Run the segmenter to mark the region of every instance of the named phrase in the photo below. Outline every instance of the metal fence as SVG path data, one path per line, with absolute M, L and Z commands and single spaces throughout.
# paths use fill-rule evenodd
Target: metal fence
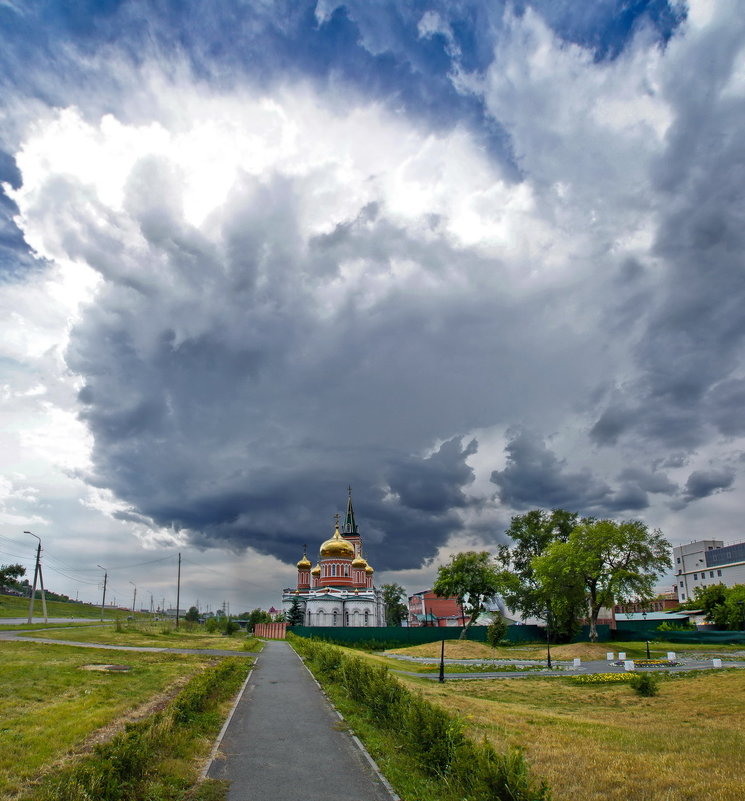
M 616 641 L 642 641 L 654 639 L 671 643 L 712 645 L 733 643 L 732 644 L 745 643 L 745 631 L 657 631 L 653 629 L 619 627 L 612 634 L 612 639 Z
M 384 643 L 388 646 L 407 646 L 460 638 L 461 627 L 317 627 L 295 626 L 288 630 L 297 635 L 308 638 L 317 638 L 340 643 Z M 505 639 L 513 643 L 546 642 L 546 628 L 535 625 L 512 625 L 507 628 Z M 468 632 L 468 640 L 479 642 L 486 642 L 487 626 L 472 626 Z M 610 631 L 608 625 L 598 625 L 598 641 L 603 642 L 610 640 Z M 589 637 L 589 626 L 584 626 L 573 641 L 587 641 Z

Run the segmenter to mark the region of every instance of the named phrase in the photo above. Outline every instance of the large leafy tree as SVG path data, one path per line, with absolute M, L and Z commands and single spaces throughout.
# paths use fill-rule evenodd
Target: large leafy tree
M 485 608 L 485 601 L 503 592 L 510 579 L 509 573 L 498 566 L 488 552 L 477 552 L 469 551 L 453 555 L 448 564 L 439 567 L 433 590 L 435 594 L 441 597 L 455 597 L 468 615 L 468 619 L 460 635 L 460 639 L 466 639 L 468 630 Z
M 511 575 L 511 581 L 503 593 L 503 597 L 508 608 L 517 611 L 527 618 L 533 617 L 545 620 L 550 624 L 551 639 L 560 642 L 569 641 L 578 629 L 580 619 L 585 616 L 584 588 L 579 581 L 567 586 L 559 597 L 548 592 L 533 570 L 533 560 L 544 553 L 553 542 L 566 542 L 578 521 L 578 514 L 561 509 L 549 511 L 537 509 L 512 518 L 510 526 L 505 533 L 512 539 L 512 546 L 502 545 L 499 549 L 499 560 Z
M 26 571 L 25 567 L 20 564 L 0 565 L 0 587 L 7 585 L 15 585 L 18 579 L 25 575 Z
M 597 619 L 601 608 L 611 606 L 619 598 L 632 594 L 638 597 L 651 597 L 654 582 L 667 569 L 671 568 L 670 545 L 659 530 L 650 531 L 642 521 L 622 521 L 584 519 L 574 528 L 566 541 L 552 543 L 543 555 L 534 559 L 532 565 L 536 578 L 552 597 L 562 597 L 566 587 L 579 584 L 583 587 L 589 615 L 591 640 L 597 641 Z
M 385 612 L 386 626 L 400 626 L 403 619 L 407 616 L 408 610 L 406 605 L 403 601 L 406 597 L 406 591 L 402 586 L 396 583 L 382 584 L 381 589 Z

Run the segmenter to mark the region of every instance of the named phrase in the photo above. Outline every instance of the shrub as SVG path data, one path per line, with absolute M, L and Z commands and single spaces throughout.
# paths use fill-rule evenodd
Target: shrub
M 348 657 L 338 648 L 313 640 L 296 637 L 288 632 L 288 639 L 313 667 L 322 679 L 341 688 L 375 727 L 396 733 L 408 756 L 423 773 L 440 777 L 446 781 L 454 796 L 465 801 L 549 801 L 550 794 L 546 784 L 535 785 L 522 754 L 517 748 L 500 755 L 489 743 L 477 744 L 465 738 L 460 721 L 438 706 L 409 690 L 392 677 L 385 666 L 374 666 L 359 657 Z
M 660 632 L 687 631 L 696 631 L 697 629 L 695 625 L 691 623 L 682 621 L 666 621 L 657 626 L 657 631 Z
M 486 636 L 488 644 L 495 648 L 500 644 L 501 640 L 505 637 L 507 630 L 507 624 L 501 614 L 497 612 L 492 616 L 492 620 L 487 629 Z
M 649 697 L 657 695 L 659 690 L 657 677 L 649 673 L 633 674 L 630 680 L 631 687 L 636 691 L 638 695 L 645 697 Z

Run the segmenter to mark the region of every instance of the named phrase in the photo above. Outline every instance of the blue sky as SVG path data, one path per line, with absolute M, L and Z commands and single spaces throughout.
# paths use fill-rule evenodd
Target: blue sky
M 110 565 L 124 598 L 135 568 L 144 593 L 168 594 L 172 557 L 179 549 L 195 562 L 187 600 L 246 607 L 276 604 L 307 541 L 311 552 L 324 538 L 351 482 L 360 524 L 380 580 L 397 580 L 413 592 L 429 585 L 436 565 L 459 548 L 495 548 L 514 513 L 559 506 L 584 514 L 642 519 L 677 543 L 706 535 L 737 542 L 743 462 L 743 148 L 739 137 L 745 109 L 745 26 L 736 2 L 363 2 L 337 3 L 1 2 L 0 309 L 3 403 L 0 562 L 25 549 L 23 529 L 38 532 L 60 572 L 47 580 L 67 592 L 97 593 L 97 564 Z

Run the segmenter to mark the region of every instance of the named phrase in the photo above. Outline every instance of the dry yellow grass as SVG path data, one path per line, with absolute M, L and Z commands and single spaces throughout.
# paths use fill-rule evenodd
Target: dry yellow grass
M 460 714 L 474 738 L 488 737 L 500 749 L 505 741 L 523 747 L 533 769 L 550 783 L 556 801 L 741 801 L 745 798 L 745 671 L 733 673 L 708 674 L 662 682 L 659 696 L 641 699 L 626 685 L 579 686 L 563 680 L 516 679 L 449 682 L 443 685 L 420 681 L 413 682 L 427 697 Z
M 546 646 L 529 644 L 495 648 L 480 642 L 453 640 L 445 640 L 445 657 L 452 659 L 546 659 Z M 604 659 L 608 650 L 617 648 L 617 644 L 611 644 L 582 642 L 564 645 L 551 646 L 551 653 L 555 658 L 568 660 L 577 657 L 587 660 L 594 659 Z M 386 653 L 423 657 L 440 658 L 441 642 L 435 642 L 405 648 L 393 649 Z

